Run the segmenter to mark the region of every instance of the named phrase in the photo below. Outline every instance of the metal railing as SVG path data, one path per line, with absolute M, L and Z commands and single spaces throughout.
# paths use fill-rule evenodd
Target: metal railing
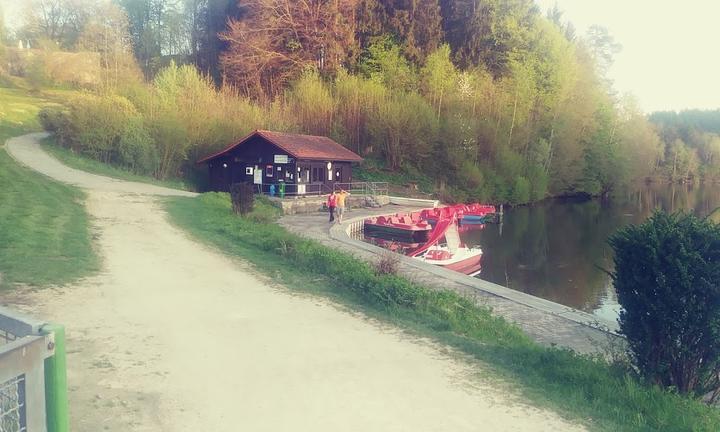
M 328 194 L 332 192 L 331 188 L 324 184 L 319 183 L 315 184 L 306 184 L 284 183 L 284 196 L 318 196 Z M 254 185 L 255 193 L 266 195 L 279 196 L 280 194 L 280 183 L 272 185 L 270 184 Z
M 345 190 L 355 195 L 362 196 L 387 196 L 389 192 L 388 182 L 359 182 L 341 183 L 337 182 L 331 187 L 323 183 L 295 184 L 297 183 L 284 183 L 284 196 L 317 196 L 329 194 L 334 191 Z M 280 183 L 275 184 L 254 184 L 255 193 L 265 195 L 280 196 Z
M 386 196 L 389 192 L 389 187 L 387 182 L 359 182 L 341 183 L 334 183 L 333 188 L 334 191 L 345 190 L 352 194 L 368 196 Z
M 65 371 L 64 332 L 63 327 L 42 323 L 0 307 L 0 432 L 68 432 L 66 372 Z

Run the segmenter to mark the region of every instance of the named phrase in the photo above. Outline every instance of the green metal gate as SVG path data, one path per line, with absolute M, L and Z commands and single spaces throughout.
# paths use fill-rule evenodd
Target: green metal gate
M 69 432 L 68 414 L 64 330 L 61 326 L 44 323 L 0 307 L 0 432 Z

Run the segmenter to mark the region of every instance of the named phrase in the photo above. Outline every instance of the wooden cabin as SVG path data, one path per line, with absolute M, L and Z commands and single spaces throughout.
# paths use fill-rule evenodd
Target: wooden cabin
M 221 151 L 201 159 L 198 163 L 208 163 L 210 186 L 212 191 L 228 191 L 231 183 L 250 182 L 256 186 L 257 192 L 266 193 L 277 192 L 280 184 L 284 184 L 285 195 L 323 194 L 332 191 L 336 183 L 350 183 L 352 179 L 352 164 L 361 162 L 362 158 L 353 152 L 327 137 L 295 134 L 261 130 L 257 130 Z

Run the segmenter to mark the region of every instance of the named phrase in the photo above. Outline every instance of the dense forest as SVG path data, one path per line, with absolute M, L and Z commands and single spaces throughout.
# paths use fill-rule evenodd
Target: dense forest
M 650 121 L 656 125 L 656 129 L 664 144 L 665 152 L 662 173 L 668 178 L 675 181 L 686 181 L 700 178 L 715 181 L 720 179 L 720 109 L 706 111 L 696 110 L 657 112 L 650 115 Z
M 2 36 L 9 47 L 1 51 L 0 74 L 25 76 L 34 86 L 71 85 L 89 89 L 62 109 L 43 112 L 43 123 L 57 134 L 62 144 L 93 157 L 157 177 L 188 176 L 203 184 L 193 161 L 257 127 L 330 136 L 367 158 L 362 173 L 419 182 L 445 199 L 524 203 L 566 194 L 606 195 L 636 180 L 666 178 L 675 181 L 697 180 L 720 175 L 718 131 L 696 125 L 684 128 L 668 114 L 657 113 L 651 123 L 630 97 L 616 95 L 606 73 L 621 46 L 600 26 L 580 36 L 557 8 L 544 14 L 529 0 L 119 0 L 29 0 L 24 11 L 24 26 Z M 31 55 L 16 48 L 18 42 L 33 47 Z M 88 77 L 89 64 L 97 64 L 95 73 Z

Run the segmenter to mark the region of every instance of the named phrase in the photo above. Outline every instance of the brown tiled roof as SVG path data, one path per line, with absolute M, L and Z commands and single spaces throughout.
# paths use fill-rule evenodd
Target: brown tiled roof
M 297 159 L 361 162 L 361 157 L 328 137 L 295 134 L 262 130 L 257 130 L 235 143 L 231 145 L 219 152 L 208 156 L 198 161 L 197 163 L 202 163 L 223 155 L 235 149 L 256 136 L 260 136 L 278 147 Z

